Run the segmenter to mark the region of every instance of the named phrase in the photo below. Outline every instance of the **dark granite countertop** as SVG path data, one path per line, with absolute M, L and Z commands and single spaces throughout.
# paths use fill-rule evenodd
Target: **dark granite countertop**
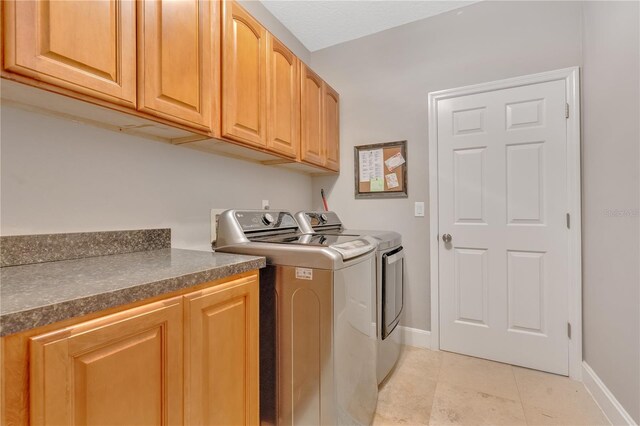
M 165 248 L 164 249 L 34 264 L 0 268 L 0 336 L 16 333 L 71 318 L 142 300 L 221 278 L 264 267 L 266 259 L 259 257 L 201 251 Z

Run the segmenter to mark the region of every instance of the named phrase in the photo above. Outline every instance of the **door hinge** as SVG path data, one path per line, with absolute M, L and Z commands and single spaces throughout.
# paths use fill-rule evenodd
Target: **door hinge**
M 570 108 L 568 103 L 566 103 L 565 106 L 565 118 L 569 119 L 570 114 L 569 112 Z
M 570 229 L 570 214 L 568 213 L 566 213 L 566 223 L 567 229 Z
M 571 339 L 571 324 L 569 323 L 567 323 L 567 330 L 568 338 Z

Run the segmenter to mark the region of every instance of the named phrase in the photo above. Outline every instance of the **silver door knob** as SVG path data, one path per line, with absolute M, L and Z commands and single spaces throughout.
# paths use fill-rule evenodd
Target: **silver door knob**
M 443 242 L 448 243 L 452 241 L 452 236 L 449 234 L 443 234 L 442 238 Z

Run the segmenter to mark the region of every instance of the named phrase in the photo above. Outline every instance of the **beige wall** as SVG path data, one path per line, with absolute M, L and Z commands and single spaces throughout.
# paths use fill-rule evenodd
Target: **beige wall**
M 635 420 L 640 423 L 640 218 L 640 124 L 639 8 L 637 2 L 585 2 L 584 7 L 583 78 L 582 82 L 583 108 L 583 286 L 584 358 Z
M 181 248 L 210 249 L 210 208 L 261 208 L 261 199 L 270 199 L 272 208 L 305 209 L 311 205 L 311 178 L 303 174 L 147 140 L 66 120 L 50 117 L 3 106 L 1 113 L 1 143 L 0 232 L 4 235 L 172 227 L 172 246 Z
M 321 187 L 327 190 L 330 208 L 338 212 L 349 227 L 371 229 L 392 229 L 401 233 L 407 252 L 407 288 L 405 325 L 426 330 L 430 330 L 429 240 L 428 217 L 417 218 L 413 216 L 413 202 L 424 201 L 428 205 L 427 93 L 433 91 L 567 67 L 580 65 L 581 4 L 574 2 L 500 2 L 484 1 L 470 6 L 312 53 L 311 65 L 341 94 L 341 175 L 337 178 L 314 178 L 314 206 L 320 207 L 318 196 Z M 354 200 L 353 146 L 398 140 L 408 140 L 409 199 L 401 200 Z

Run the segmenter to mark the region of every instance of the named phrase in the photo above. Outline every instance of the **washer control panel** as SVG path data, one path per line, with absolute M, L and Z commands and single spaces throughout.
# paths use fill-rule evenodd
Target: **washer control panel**
M 284 211 L 254 211 L 235 211 L 235 218 L 243 231 L 272 230 L 290 228 L 297 228 L 297 223 L 291 213 Z

